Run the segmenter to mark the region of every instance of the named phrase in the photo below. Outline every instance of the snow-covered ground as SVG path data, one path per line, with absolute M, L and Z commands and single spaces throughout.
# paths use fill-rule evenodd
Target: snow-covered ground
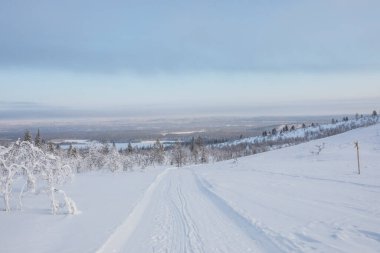
M 253 156 L 218 163 L 180 168 L 157 168 L 127 173 L 98 173 L 80 174 L 65 189 L 76 202 L 82 214 L 74 216 L 59 215 L 53 216 L 49 214 L 49 202 L 44 196 L 24 198 L 25 211 L 0 212 L 0 252 L 126 252 L 130 253 L 167 252 L 179 253 L 184 252 L 238 252 L 380 252 L 380 123 L 373 126 L 350 131 L 343 134 Z M 361 158 L 362 174 L 357 175 L 355 141 L 359 141 Z M 324 147 L 318 156 L 315 151 L 323 142 Z

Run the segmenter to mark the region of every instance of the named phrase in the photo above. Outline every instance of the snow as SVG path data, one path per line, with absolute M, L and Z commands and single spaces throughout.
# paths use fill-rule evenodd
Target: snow
M 143 172 L 137 171 L 129 173 L 88 173 L 76 175 L 71 183 L 65 186 L 64 190 L 74 199 L 81 213 L 75 216 L 67 215 L 51 215 L 49 200 L 45 194 L 34 196 L 30 195 L 24 197 L 24 211 L 15 210 L 11 212 L 0 212 L 0 252 L 26 252 L 30 253 L 55 252 L 96 252 L 123 220 L 127 217 L 146 190 L 162 169 L 158 168 Z M 0 209 L 4 208 L 1 202 Z
M 24 211 L 0 212 L 0 243 L 2 252 L 155 252 L 238 252 L 380 252 L 380 124 L 357 129 L 342 134 L 252 156 L 211 164 L 190 166 L 176 169 L 160 167 L 126 173 L 86 173 L 77 175 L 72 183 L 63 189 L 74 199 L 82 213 L 76 216 L 60 215 L 53 216 L 49 214 L 49 206 L 43 196 L 24 197 Z M 357 175 L 355 141 L 359 141 L 362 175 Z M 324 147 L 318 155 L 314 150 L 323 143 Z

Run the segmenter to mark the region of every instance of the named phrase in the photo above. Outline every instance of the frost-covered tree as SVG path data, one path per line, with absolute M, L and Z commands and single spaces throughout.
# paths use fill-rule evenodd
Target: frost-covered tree
M 186 160 L 186 155 L 181 143 L 178 141 L 177 141 L 174 146 L 172 152 L 172 156 L 174 164 L 178 167 L 182 167 L 185 164 Z
M 49 142 L 47 146 L 47 151 L 52 154 L 56 153 L 55 152 L 55 149 L 53 143 L 51 142 Z
M 104 157 L 104 168 L 111 170 L 112 172 L 119 171 L 123 170 L 123 162 L 122 158 L 120 154 L 116 148 L 116 145 L 113 145 L 111 149 L 109 151 Z
M 20 202 L 20 206 L 22 206 L 22 202 L 21 202 L 23 194 L 28 191 L 37 192 L 44 192 L 48 194 L 51 203 L 52 213 L 56 214 L 61 208 L 66 207 L 68 212 L 72 214 L 76 213 L 77 210 L 74 202 L 60 189 L 57 188 L 68 180 L 72 174 L 71 168 L 63 163 L 60 157 L 55 156 L 51 154 L 47 154 L 37 147 L 28 141 L 17 141 L 8 148 L 2 148 L 0 155 L 0 191 L 4 199 L 5 208 L 8 212 L 11 209 L 10 204 L 10 199 L 12 198 L 13 188 L 13 182 L 19 178 L 23 178 L 25 183 L 19 195 Z M 64 202 L 60 203 L 56 195 L 58 193 L 63 196 Z M 38 186 L 37 182 L 45 182 Z
M 133 152 L 133 148 L 131 144 L 131 142 L 129 142 L 127 148 L 128 153 L 132 153 Z
M 198 136 L 195 142 L 195 145 L 197 152 L 199 158 L 198 158 L 200 163 L 207 163 L 208 161 L 208 153 L 203 140 L 202 137 Z M 198 161 L 195 162 L 198 163 Z
M 67 156 L 70 157 L 72 156 L 73 152 L 73 148 L 72 144 L 70 144 L 68 149 L 67 152 Z
M 40 131 L 39 128 L 35 137 L 34 145 L 39 148 L 41 148 L 42 144 L 41 138 L 40 135 Z
M 191 158 L 193 163 L 197 164 L 199 159 L 199 148 L 198 144 L 195 139 L 196 138 L 192 137 L 189 148 L 191 154 Z
M 165 159 L 165 153 L 163 144 L 161 143 L 159 139 L 157 139 L 153 146 L 153 158 L 154 162 L 160 165 L 162 165 L 164 163 Z
M 87 155 L 85 156 L 83 165 L 86 169 L 91 170 L 98 170 L 103 168 L 104 164 L 104 158 L 103 160 L 104 154 L 101 152 L 100 151 L 98 145 L 95 144 L 97 143 L 91 143 L 91 145 L 89 146 Z
M 206 148 L 207 147 L 203 146 L 201 148 L 201 156 L 200 160 L 201 158 L 201 163 L 207 163 L 209 159 L 208 157 L 208 153 Z
M 101 151 L 102 154 L 106 155 L 110 152 L 110 148 L 108 143 L 104 143 L 102 146 Z
M 31 134 L 29 130 L 26 130 L 24 134 L 24 141 L 30 142 L 31 143 L 32 142 L 32 138 Z

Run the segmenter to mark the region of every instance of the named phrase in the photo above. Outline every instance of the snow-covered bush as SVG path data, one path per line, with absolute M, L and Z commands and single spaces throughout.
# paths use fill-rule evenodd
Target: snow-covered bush
M 325 143 L 320 144 L 316 145 L 315 144 L 315 149 L 311 151 L 311 154 L 315 155 L 319 155 L 324 148 L 325 148 Z
M 39 148 L 27 141 L 17 141 L 8 148 L 2 148 L 0 154 L 0 192 L 4 199 L 5 210 L 7 211 L 11 210 L 10 201 L 12 197 L 13 185 L 16 179 L 23 179 L 25 184 L 20 193 L 20 205 L 24 192 L 28 191 L 36 193 L 44 192 L 48 194 L 51 202 L 52 213 L 55 214 L 62 208 L 66 207 L 69 213 L 72 214 L 76 213 L 76 207 L 74 202 L 66 195 L 64 191 L 57 188 L 71 178 L 72 174 L 72 171 L 70 166 L 63 164 L 61 158 L 52 154 L 45 153 Z M 60 204 L 56 196 L 57 193 L 62 194 L 65 202 Z

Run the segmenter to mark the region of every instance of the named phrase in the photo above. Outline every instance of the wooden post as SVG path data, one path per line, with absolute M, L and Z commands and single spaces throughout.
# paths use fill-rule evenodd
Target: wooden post
M 360 165 L 359 150 L 359 145 L 357 140 L 355 143 L 354 143 L 357 150 L 357 157 L 358 169 L 358 173 L 360 176 Z

